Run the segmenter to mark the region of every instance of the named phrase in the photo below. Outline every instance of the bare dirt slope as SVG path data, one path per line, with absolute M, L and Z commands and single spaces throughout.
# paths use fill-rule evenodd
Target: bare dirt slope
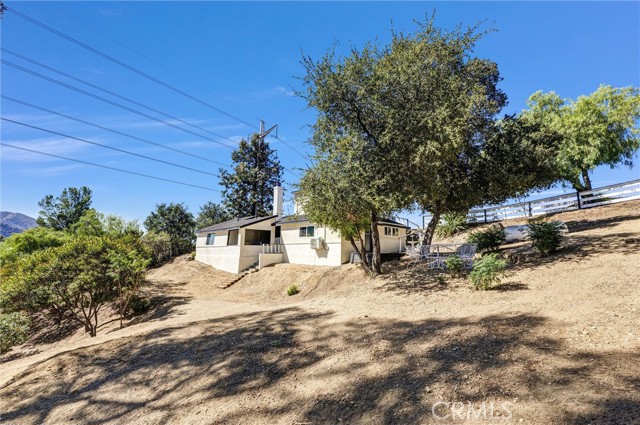
M 0 419 L 8 423 L 236 423 L 261 424 L 412 423 L 640 424 L 640 201 L 556 215 L 571 228 L 564 248 L 551 258 L 529 258 L 511 269 L 512 274 L 495 291 L 473 292 L 465 280 L 446 277 L 445 285 L 437 281 L 438 274 L 407 262 L 387 265 L 387 275 L 370 281 L 355 265 L 324 269 L 280 264 L 249 276 L 224 291 L 215 285 L 229 276 L 198 263 L 179 260 L 149 274 L 153 286 L 165 292 L 168 302 L 147 321 L 118 331 L 114 329 L 93 339 L 76 337 L 55 347 L 43 347 L 38 354 L 0 364 L 0 374 L 6 383 L 0 389 Z M 285 291 L 290 284 L 299 285 L 301 293 L 288 298 Z

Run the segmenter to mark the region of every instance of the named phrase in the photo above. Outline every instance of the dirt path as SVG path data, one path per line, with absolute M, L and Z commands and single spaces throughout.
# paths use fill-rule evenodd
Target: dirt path
M 150 321 L 88 339 L 71 340 L 33 356 L 0 365 L 1 378 L 16 375 L 0 389 L 0 418 L 8 423 L 27 424 L 56 423 L 123 423 L 362 424 L 522 423 L 527 424 L 640 424 L 640 212 L 640 202 L 560 215 L 572 229 L 565 248 L 557 255 L 516 266 L 496 291 L 473 292 L 465 280 L 446 278 L 446 285 L 439 282 L 436 275 L 406 263 L 395 264 L 385 277 L 369 281 L 357 267 L 325 268 L 278 265 L 251 275 L 224 291 L 213 284 L 226 276 L 196 262 L 177 261 L 151 273 L 149 278 L 168 293 L 167 307 Z M 290 284 L 298 284 L 302 293 L 289 298 L 284 292 Z

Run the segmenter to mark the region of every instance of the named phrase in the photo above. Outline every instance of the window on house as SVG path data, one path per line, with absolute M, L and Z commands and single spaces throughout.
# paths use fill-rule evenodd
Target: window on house
M 215 238 L 215 234 L 211 233 L 209 234 L 207 234 L 206 241 L 206 245 L 214 245 Z
M 314 236 L 315 226 L 304 226 L 299 228 L 299 236 L 302 237 L 312 237 Z
M 233 230 L 231 230 L 228 232 L 228 236 L 227 245 L 238 245 L 238 242 L 239 230 L 237 229 Z
M 384 230 L 384 235 L 387 236 L 398 236 L 399 234 L 399 229 L 394 227 L 386 227 L 385 225 Z

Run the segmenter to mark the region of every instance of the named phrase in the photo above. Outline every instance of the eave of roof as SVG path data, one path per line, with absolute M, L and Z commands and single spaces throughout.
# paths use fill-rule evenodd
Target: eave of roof
M 276 214 L 271 216 L 261 217 L 250 217 L 236 218 L 220 223 L 197 230 L 196 233 L 214 232 L 218 231 L 239 229 L 245 227 L 258 223 L 271 219 L 277 218 Z

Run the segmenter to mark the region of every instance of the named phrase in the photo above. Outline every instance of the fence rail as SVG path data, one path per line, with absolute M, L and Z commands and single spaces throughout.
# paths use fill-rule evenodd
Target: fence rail
M 467 217 L 468 221 L 474 223 L 487 223 L 525 217 L 532 217 L 540 215 L 589 208 L 637 199 L 640 199 L 640 179 L 585 191 L 577 192 L 530 201 L 480 209 L 469 210 Z M 423 227 L 426 227 L 433 217 L 427 213 L 423 218 Z

